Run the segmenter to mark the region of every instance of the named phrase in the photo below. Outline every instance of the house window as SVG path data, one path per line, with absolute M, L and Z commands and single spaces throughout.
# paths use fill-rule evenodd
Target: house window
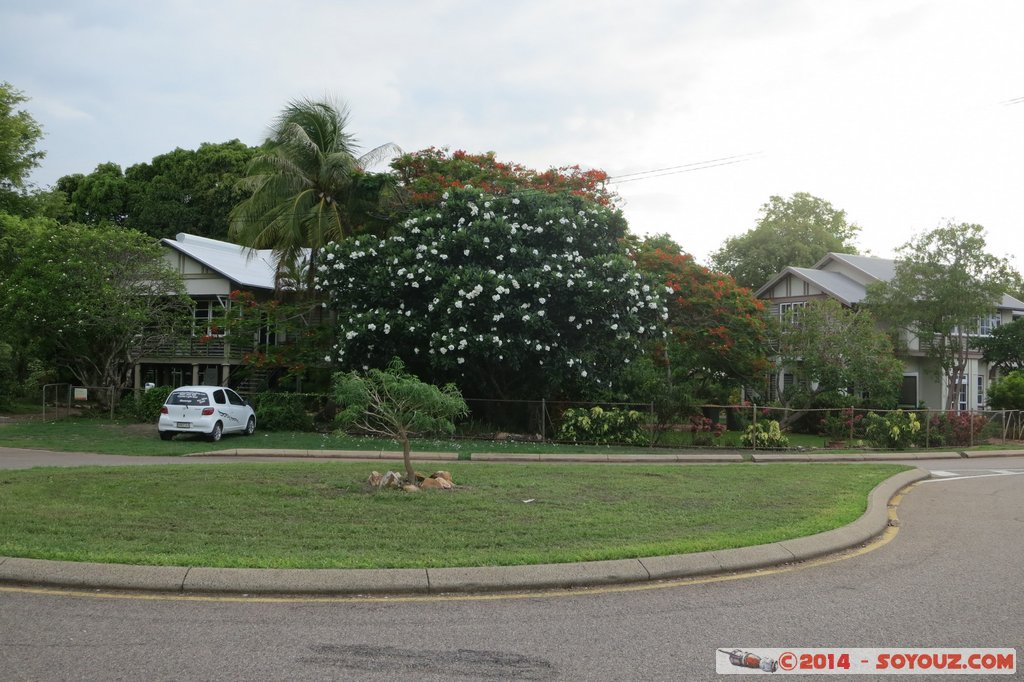
M 979 374 L 976 378 L 977 387 L 976 388 L 976 405 L 979 410 L 985 408 L 985 378 L 983 374 Z
M 979 318 L 978 329 L 978 334 L 984 336 L 991 335 L 992 331 L 1000 326 L 1001 320 L 999 314 L 993 314 L 986 317 Z
M 918 404 L 918 388 L 916 375 L 905 375 L 903 378 L 899 402 L 899 405 L 916 407 Z
M 806 303 L 805 301 L 780 303 L 779 307 L 780 321 L 784 324 L 794 324 L 798 321 L 799 312 L 805 307 Z
M 224 330 L 214 324 L 214 321 L 220 319 L 222 312 L 222 308 L 217 301 L 209 299 L 196 300 L 194 306 L 194 317 L 195 321 L 194 334 L 204 335 L 214 337 L 220 337 L 224 336 Z
M 958 411 L 968 411 L 968 378 L 965 374 L 960 380 L 957 403 Z

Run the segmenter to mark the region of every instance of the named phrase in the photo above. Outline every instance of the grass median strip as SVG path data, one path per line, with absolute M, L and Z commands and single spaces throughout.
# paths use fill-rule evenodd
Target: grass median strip
M 864 512 L 868 492 L 881 481 L 907 467 L 886 464 L 634 465 L 451 463 L 456 490 L 412 493 L 391 490 L 371 491 L 364 482 L 371 468 L 366 463 L 318 462 L 277 464 L 209 464 L 127 467 L 50 468 L 0 472 L 0 555 L 62 560 L 157 565 L 289 568 L 397 568 L 552 563 L 677 554 L 754 545 L 813 534 L 849 523 Z

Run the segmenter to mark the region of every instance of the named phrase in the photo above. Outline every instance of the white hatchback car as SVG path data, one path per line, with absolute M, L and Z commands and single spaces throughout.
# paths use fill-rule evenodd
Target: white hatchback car
M 226 387 L 210 386 L 183 386 L 172 391 L 162 407 L 158 423 L 158 431 L 162 440 L 171 440 L 176 433 L 201 433 L 210 441 L 219 441 L 223 433 L 240 432 L 250 435 L 255 431 L 256 420 L 253 408 L 234 391 Z

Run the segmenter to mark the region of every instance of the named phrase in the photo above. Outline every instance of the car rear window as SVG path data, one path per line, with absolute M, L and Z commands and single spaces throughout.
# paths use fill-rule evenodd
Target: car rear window
M 167 405 L 200 406 L 209 406 L 209 396 L 205 392 L 191 391 L 176 391 L 171 393 L 167 400 Z

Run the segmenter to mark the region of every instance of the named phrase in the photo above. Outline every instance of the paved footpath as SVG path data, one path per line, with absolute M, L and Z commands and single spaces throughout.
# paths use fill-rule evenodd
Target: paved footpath
M 0 557 L 0 583 L 91 589 L 199 593 L 354 595 L 359 594 L 419 594 L 554 589 L 674 579 L 734 572 L 803 561 L 863 545 L 883 532 L 890 522 L 888 503 L 901 489 L 931 476 L 926 470 L 916 469 L 899 474 L 881 483 L 870 493 L 866 513 L 847 526 L 807 537 L 751 547 L 683 555 L 607 561 L 504 567 L 403 569 L 237 569 L 119 565 Z M 20 469 L 41 466 L 64 466 L 177 464 L 192 462 L 272 461 L 332 457 L 355 459 L 391 459 L 394 453 L 363 452 L 255 451 L 229 450 L 195 457 L 123 456 L 0 448 L 0 469 Z M 754 455 L 754 461 L 880 461 L 926 459 L 963 459 L 964 453 L 949 452 L 919 457 L 905 455 Z M 556 457 L 532 454 L 479 456 L 472 459 L 531 461 L 652 461 L 650 456 L 573 455 Z M 737 461 L 738 454 L 724 455 L 680 455 L 675 461 Z M 1021 456 L 1021 451 L 975 453 L 971 456 Z M 668 462 L 663 455 L 654 461 Z

